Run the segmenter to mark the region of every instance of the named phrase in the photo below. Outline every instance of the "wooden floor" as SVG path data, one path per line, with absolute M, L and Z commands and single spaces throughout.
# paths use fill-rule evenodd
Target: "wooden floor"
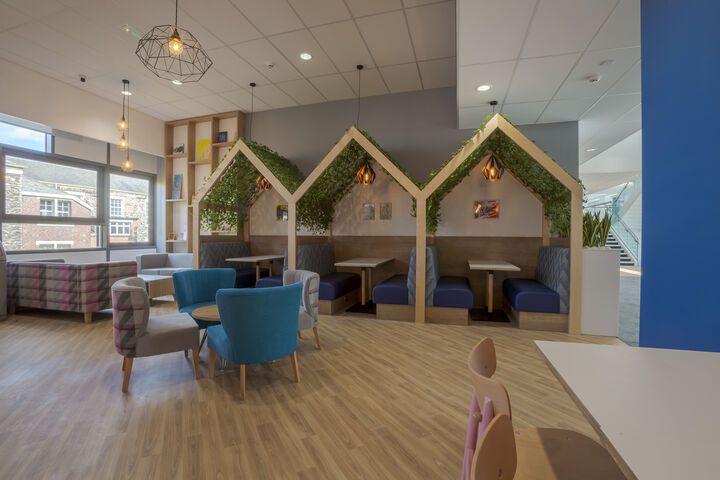
M 498 376 L 509 388 L 516 426 L 551 426 L 575 429 L 593 436 L 592 429 L 538 355 L 533 339 L 605 343 L 607 339 L 525 331 L 505 327 L 421 325 L 348 317 L 322 317 L 321 325 L 322 352 L 315 350 L 309 338 L 299 342 L 301 384 L 294 384 L 289 360 L 248 368 L 246 402 L 239 402 L 238 370 L 230 368 L 211 379 L 194 380 L 191 362 L 180 353 L 135 361 L 129 395 L 121 394 L 121 357 L 114 351 L 110 316 L 100 316 L 89 326 L 79 316 L 34 311 L 22 313 L 0 323 L 0 479 L 210 478 L 277 479 L 451 479 L 459 477 L 471 389 L 466 368 L 467 353 L 481 336 L 493 336 L 498 350 Z M 155 312 L 173 308 L 174 303 L 155 308 Z M 207 350 L 201 354 L 205 374 Z

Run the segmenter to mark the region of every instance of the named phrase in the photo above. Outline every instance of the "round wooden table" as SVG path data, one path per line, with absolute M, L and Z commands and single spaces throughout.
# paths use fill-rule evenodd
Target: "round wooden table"
M 217 305 L 210 305 L 198 308 L 192 311 L 191 315 L 194 319 L 198 320 L 214 322 L 220 322 L 220 317 Z

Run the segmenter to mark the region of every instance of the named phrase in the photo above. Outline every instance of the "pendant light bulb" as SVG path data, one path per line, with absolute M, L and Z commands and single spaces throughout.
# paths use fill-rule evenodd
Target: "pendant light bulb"
M 127 130 L 128 126 L 127 122 L 124 115 L 123 116 L 119 122 L 117 124 L 117 128 L 121 131 L 123 132 Z
M 134 169 L 134 162 L 128 157 L 122 162 L 121 166 L 121 170 L 124 172 L 128 173 L 133 171 Z
M 504 165 L 500 162 L 492 152 L 486 162 L 482 170 L 483 175 L 487 181 L 494 182 L 501 179 L 505 169 Z
M 184 45 L 176 28 L 168 41 L 168 50 L 171 55 L 176 57 L 181 55 L 184 49 Z
M 117 146 L 118 146 L 119 149 L 124 151 L 128 149 L 128 143 L 124 132 L 123 132 Z
M 357 172 L 355 176 L 355 182 L 361 185 L 366 186 L 372 185 L 376 177 L 376 175 L 372 167 L 367 160 L 360 168 Z

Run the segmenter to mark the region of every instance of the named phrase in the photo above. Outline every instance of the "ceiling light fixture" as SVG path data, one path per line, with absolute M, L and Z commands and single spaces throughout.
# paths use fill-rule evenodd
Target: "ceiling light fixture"
M 355 175 L 355 182 L 361 185 L 366 186 L 370 185 L 375 181 L 376 175 L 366 154 L 365 160 L 358 170 Z M 358 64 L 356 68 L 358 72 L 358 87 L 357 91 L 358 95 L 357 100 L 357 114 L 355 127 L 359 129 L 360 110 L 361 90 L 361 72 L 364 67 L 362 64 Z
M 307 52 L 301 52 L 299 56 L 302 60 L 307 61 L 311 60 L 313 58 L 311 54 Z
M 597 150 L 597 148 L 596 148 L 590 147 L 592 148 L 588 148 L 587 147 L 586 152 L 593 152 Z
M 122 172 L 132 172 L 134 169 L 134 164 L 130 157 L 130 149 L 129 145 L 130 131 L 130 99 L 129 95 L 130 89 L 130 84 L 129 80 L 123 79 L 123 92 L 128 92 L 128 95 L 123 96 L 123 114 L 121 122 L 124 122 L 125 128 L 122 132 L 121 138 L 117 148 L 126 151 L 126 156 L 121 165 Z
M 176 80 L 185 83 L 199 81 L 209 69 L 213 63 L 201 46 L 198 40 L 188 31 L 177 26 L 178 6 L 178 0 L 176 0 L 175 21 L 174 25 L 163 25 L 155 26 L 140 39 L 136 50 L 136 54 L 147 68 L 160 78 L 172 81 Z
M 489 91 L 492 87 L 492 85 L 488 84 L 481 84 L 476 87 L 476 91 L 481 92 Z
M 118 129 L 121 131 L 121 136 L 119 140 L 117 145 L 118 149 L 123 151 L 128 149 L 128 141 L 125 133 L 129 130 L 129 125 L 126 119 L 126 107 L 129 103 L 129 81 L 123 78 L 122 83 L 122 88 L 121 93 L 123 94 L 122 99 L 122 113 L 121 120 L 117 124 Z M 128 134 L 129 137 L 129 131 Z
M 504 173 L 505 168 L 503 164 L 500 160 L 496 158 L 494 152 L 490 152 L 490 154 L 482 170 L 483 175 L 487 181 L 493 182 L 501 179 L 501 178 Z M 495 114 L 495 108 L 499 101 L 494 100 L 489 102 L 492 107 L 492 113 Z
M 182 85 L 183 83 L 182 81 L 175 79 L 173 79 L 172 82 L 174 85 Z

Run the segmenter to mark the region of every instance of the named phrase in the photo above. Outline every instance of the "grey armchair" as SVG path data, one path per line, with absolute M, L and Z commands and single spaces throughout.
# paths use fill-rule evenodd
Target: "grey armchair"
M 152 356 L 174 352 L 192 350 L 196 380 L 200 378 L 199 359 L 199 331 L 196 323 L 188 313 L 180 313 L 158 316 L 150 316 L 149 298 L 145 288 L 145 283 L 141 278 L 133 277 L 117 281 L 112 285 L 113 327 L 114 344 L 117 352 L 123 356 L 123 380 L 122 391 L 127 393 L 134 358 Z
M 319 317 L 319 292 L 320 276 L 314 272 L 303 270 L 286 270 L 283 274 L 283 285 L 288 285 L 298 283 L 303 283 L 303 287 L 298 322 L 298 337 L 302 338 L 301 331 L 312 328 L 315 339 L 315 345 L 317 349 L 321 349 L 318 329 Z
M 145 254 L 137 255 L 136 259 L 138 267 L 138 274 L 153 275 L 170 276 L 175 272 L 192 269 L 192 263 L 193 259 L 191 253 L 153 253 L 151 254 Z

